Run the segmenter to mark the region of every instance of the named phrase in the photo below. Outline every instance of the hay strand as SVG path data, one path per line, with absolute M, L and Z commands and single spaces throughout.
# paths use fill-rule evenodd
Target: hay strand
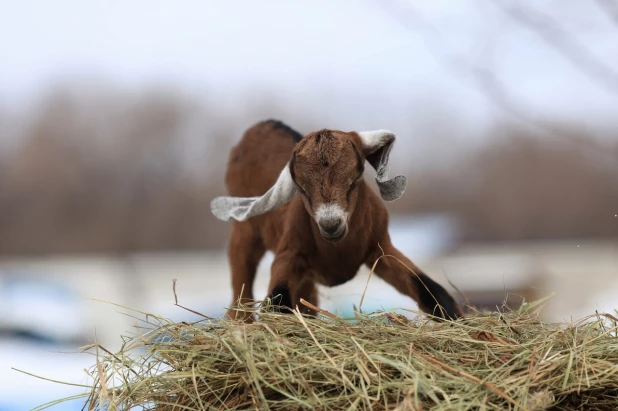
M 596 314 L 572 324 L 546 324 L 533 312 L 543 304 L 527 304 L 517 310 L 506 312 L 477 313 L 465 319 L 436 323 L 425 320 L 410 320 L 394 312 L 356 313 L 353 319 L 342 318 L 303 300 L 303 305 L 319 313 L 317 318 L 304 317 L 297 308 L 292 315 L 273 312 L 266 306 L 245 309 L 257 317 L 251 325 L 234 320 L 205 319 L 195 323 L 174 323 L 158 316 L 148 315 L 147 330 L 132 337 L 117 354 L 102 349 L 91 372 L 94 379 L 87 409 L 151 409 L 163 411 L 191 411 L 217 409 L 239 410 L 244 409 L 295 410 L 323 409 L 422 410 L 480 409 L 495 410 L 613 410 L 618 408 L 618 320 L 613 314 Z

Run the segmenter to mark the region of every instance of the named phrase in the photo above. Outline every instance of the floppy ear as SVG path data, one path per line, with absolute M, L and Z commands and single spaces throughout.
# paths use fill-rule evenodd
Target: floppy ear
M 232 218 L 238 221 L 244 221 L 251 217 L 267 213 L 278 208 L 293 198 L 298 192 L 293 181 L 288 164 L 284 168 L 275 184 L 261 197 L 217 197 L 211 201 L 211 211 L 220 220 L 227 221 Z
M 387 130 L 376 130 L 378 131 L 359 132 L 365 154 L 367 160 L 377 172 L 376 179 L 380 192 L 382 198 L 386 201 L 392 201 L 396 200 L 402 196 L 407 186 L 407 180 L 405 176 L 399 175 L 390 179 L 388 177 L 388 167 L 389 155 L 395 140 L 395 134 Z

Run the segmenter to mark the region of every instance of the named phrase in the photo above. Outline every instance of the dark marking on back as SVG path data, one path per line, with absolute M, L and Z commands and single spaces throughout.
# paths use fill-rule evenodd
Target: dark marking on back
M 271 123 L 273 129 L 280 129 L 282 130 L 291 137 L 297 143 L 302 140 L 303 136 L 302 134 L 301 134 L 284 123 L 278 120 L 271 119 L 266 121 Z
M 440 285 L 423 273 L 420 273 L 416 279 L 418 281 L 419 297 L 419 305 L 424 310 L 437 317 L 451 319 L 456 319 L 462 316 L 457 304 L 449 293 Z
M 271 301 L 271 305 L 278 307 L 270 307 L 274 311 L 279 311 L 285 313 L 291 313 L 292 306 L 291 295 L 288 287 L 283 285 L 278 285 L 269 293 L 268 297 Z M 286 309 L 282 307 L 289 307 Z

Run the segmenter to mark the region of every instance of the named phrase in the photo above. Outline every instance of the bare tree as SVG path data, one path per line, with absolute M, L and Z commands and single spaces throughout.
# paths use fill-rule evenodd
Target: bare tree
M 492 70 L 469 59 L 455 49 L 432 22 L 426 18 L 409 2 L 389 1 L 380 2 L 380 6 L 397 22 L 404 28 L 418 33 L 432 55 L 449 73 L 466 84 L 481 92 L 491 104 L 518 121 L 534 128 L 545 137 L 551 138 L 558 142 L 575 145 L 583 150 L 593 152 L 599 160 L 618 168 L 618 161 L 613 153 L 609 153 L 592 138 L 585 140 L 568 138 L 568 134 L 551 127 L 551 123 L 528 109 L 512 95 L 509 88 Z M 546 40 L 595 81 L 618 92 L 618 75 L 611 67 L 594 57 L 588 49 L 576 42 L 567 32 L 547 16 L 540 14 L 534 14 L 520 5 L 510 6 L 500 3 L 501 7 L 523 23 L 543 36 Z

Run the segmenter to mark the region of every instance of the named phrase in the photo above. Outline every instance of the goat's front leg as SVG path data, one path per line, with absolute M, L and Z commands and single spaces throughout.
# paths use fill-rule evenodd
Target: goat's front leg
M 318 307 L 318 293 L 317 286 L 315 282 L 311 280 L 303 281 L 298 289 L 298 306 L 302 314 L 306 314 L 314 316 L 318 313 L 314 310 L 309 308 L 300 303 L 301 298 Z
M 401 293 L 409 296 L 417 302 L 421 310 L 440 318 L 455 319 L 463 316 L 462 310 L 449 293 L 441 286 L 424 273 L 396 248 L 388 242 L 383 248 L 385 256 L 379 260 L 375 268 L 375 273 L 395 288 Z M 379 250 L 365 263 L 371 268 L 377 260 L 383 253 Z
M 276 255 L 271 268 L 271 277 L 269 287 L 269 293 L 268 297 L 274 306 L 282 307 L 280 311 L 289 313 L 298 305 L 302 312 L 308 312 L 300 303 L 301 298 L 309 301 L 314 304 L 317 304 L 317 290 L 314 282 L 308 277 L 308 266 L 305 258 L 295 253 L 287 252 Z

